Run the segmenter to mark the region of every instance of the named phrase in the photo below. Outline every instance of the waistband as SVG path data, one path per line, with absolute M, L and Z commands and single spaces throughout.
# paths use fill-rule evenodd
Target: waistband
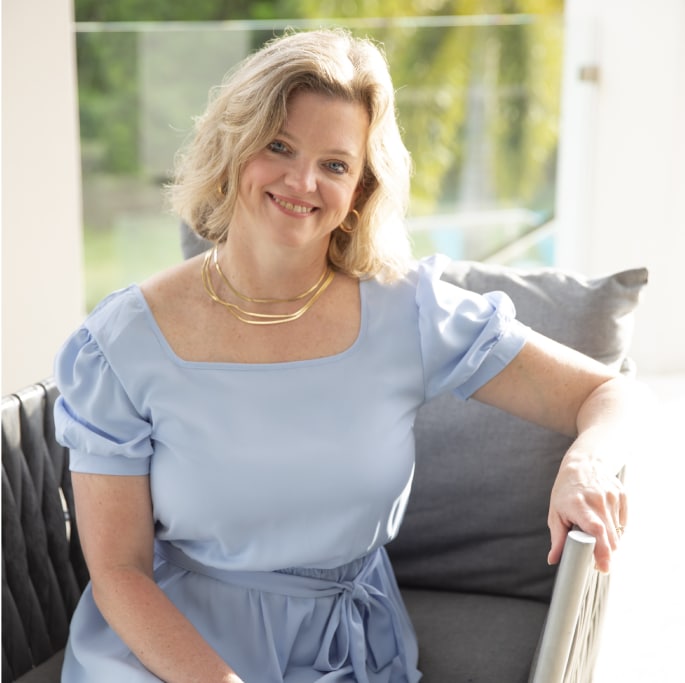
M 296 597 L 322 597 L 336 594 L 350 589 L 351 584 L 362 582 L 379 564 L 383 564 L 385 557 L 385 550 L 381 548 L 339 567 L 329 569 L 293 567 L 274 571 L 229 570 L 200 563 L 169 542 L 157 540 L 154 545 L 157 556 L 182 569 L 210 577 L 223 582 L 257 590 Z
M 335 569 L 288 568 L 281 571 L 235 571 L 206 566 L 190 558 L 178 548 L 165 541 L 156 541 L 156 552 L 159 557 L 176 566 L 236 586 L 293 597 L 314 598 L 335 597 L 314 665 L 318 671 L 333 672 L 350 666 L 358 683 L 372 683 L 389 680 L 387 676 L 391 670 L 406 672 L 406 681 L 418 681 L 420 675 L 415 665 L 417 654 L 414 634 L 397 588 L 387 554 L 382 547 L 359 559 Z

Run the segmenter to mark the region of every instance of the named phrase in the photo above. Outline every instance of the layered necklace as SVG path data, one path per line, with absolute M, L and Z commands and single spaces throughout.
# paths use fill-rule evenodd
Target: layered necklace
M 272 325 L 290 322 L 299 318 L 307 312 L 330 285 L 336 273 L 328 265 L 316 283 L 304 292 L 294 297 L 282 299 L 276 298 L 256 298 L 247 296 L 236 290 L 222 270 L 218 261 L 218 249 L 215 245 L 205 256 L 201 270 L 202 280 L 205 290 L 211 299 L 225 307 L 233 316 L 242 322 L 254 325 Z M 234 295 L 243 301 L 256 305 L 290 303 L 306 299 L 305 303 L 296 311 L 286 314 L 269 314 L 246 310 L 239 305 L 222 299 L 217 293 L 212 281 L 212 266 L 220 278 Z

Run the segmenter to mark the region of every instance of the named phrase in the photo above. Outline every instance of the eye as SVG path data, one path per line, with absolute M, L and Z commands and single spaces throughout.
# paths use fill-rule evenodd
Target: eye
M 268 150 L 277 154 L 285 154 L 289 151 L 287 146 L 279 140 L 274 140 L 267 145 Z
M 346 163 L 339 161 L 329 161 L 331 162 L 326 162 L 325 166 L 334 173 L 339 174 L 343 174 L 345 173 L 350 169 Z

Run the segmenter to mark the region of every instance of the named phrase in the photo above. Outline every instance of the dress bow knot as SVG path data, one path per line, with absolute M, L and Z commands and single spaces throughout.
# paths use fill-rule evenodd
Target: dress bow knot
M 395 635 L 389 639 L 388 634 L 396 634 L 398 630 L 394 607 L 385 595 L 361 577 L 354 580 L 337 583 L 340 591 L 326 629 L 315 665 L 322 672 L 342 672 L 350 666 L 358 683 L 372 683 L 389 680 L 394 660 L 402 656 L 402 650 Z M 370 681 L 366 670 L 379 675 Z

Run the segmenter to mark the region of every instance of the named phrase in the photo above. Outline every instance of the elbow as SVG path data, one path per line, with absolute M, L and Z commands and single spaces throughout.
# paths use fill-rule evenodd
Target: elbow
M 104 617 L 108 619 L 113 610 L 127 604 L 135 604 L 141 601 L 145 592 L 154 585 L 154 581 L 150 573 L 135 566 L 121 566 L 91 571 L 91 590 L 94 602 Z

